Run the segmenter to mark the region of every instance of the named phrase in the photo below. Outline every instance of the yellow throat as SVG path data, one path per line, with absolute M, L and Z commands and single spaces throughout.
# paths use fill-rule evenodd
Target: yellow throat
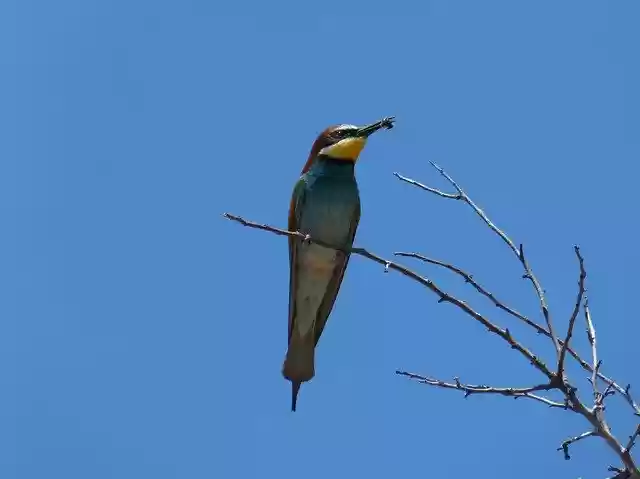
M 336 159 L 356 162 L 359 155 L 365 146 L 367 139 L 363 137 L 353 137 L 351 138 L 346 138 L 332 145 L 326 147 L 321 150 L 319 154 L 327 156 Z

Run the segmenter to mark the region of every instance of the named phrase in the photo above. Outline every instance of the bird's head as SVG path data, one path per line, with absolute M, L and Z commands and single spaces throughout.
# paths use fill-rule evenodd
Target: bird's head
M 311 149 L 308 160 L 303 170 L 303 173 L 309 169 L 317 157 L 325 157 L 337 160 L 347 161 L 355 163 L 364 147 L 370 135 L 381 129 L 391 129 L 396 117 L 386 117 L 381 120 L 362 127 L 348 124 L 332 125 L 320 133 L 314 142 Z

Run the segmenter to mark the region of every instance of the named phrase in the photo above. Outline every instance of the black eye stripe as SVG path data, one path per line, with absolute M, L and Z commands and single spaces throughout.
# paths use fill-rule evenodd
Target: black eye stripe
M 332 136 L 342 139 L 349 136 L 354 133 L 355 130 L 351 129 L 341 129 L 335 131 Z

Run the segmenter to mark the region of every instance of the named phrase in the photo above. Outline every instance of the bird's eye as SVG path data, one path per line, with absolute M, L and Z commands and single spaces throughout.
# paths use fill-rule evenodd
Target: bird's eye
M 346 129 L 342 129 L 334 132 L 334 137 L 341 139 L 342 139 L 348 136 L 349 132 L 350 131 Z

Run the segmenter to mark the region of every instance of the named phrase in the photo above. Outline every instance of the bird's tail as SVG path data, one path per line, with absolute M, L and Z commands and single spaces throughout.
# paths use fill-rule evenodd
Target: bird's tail
M 301 382 L 293 381 L 292 384 L 292 396 L 291 407 L 292 413 L 296 411 L 297 398 L 301 384 Z
M 297 397 L 301 383 L 311 380 L 315 374 L 314 364 L 315 360 L 315 340 L 313 332 L 301 337 L 294 331 L 291 338 L 285 359 L 283 364 L 282 373 L 285 378 L 292 382 L 292 411 L 296 410 Z

